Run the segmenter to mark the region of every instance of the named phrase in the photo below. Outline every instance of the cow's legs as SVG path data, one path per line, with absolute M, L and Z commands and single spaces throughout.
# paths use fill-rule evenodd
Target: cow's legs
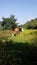
M 14 34 L 11 35 L 14 36 Z
M 16 36 L 16 34 L 12 34 L 12 36 Z

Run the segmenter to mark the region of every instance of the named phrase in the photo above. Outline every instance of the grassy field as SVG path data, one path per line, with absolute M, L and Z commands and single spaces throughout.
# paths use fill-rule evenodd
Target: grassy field
M 37 43 L 37 30 L 24 30 L 24 32 L 21 32 L 15 36 L 12 36 L 12 31 L 6 30 L 2 31 L 0 31 L 0 41 L 2 39 L 3 42 L 7 41 L 5 40 L 10 41 L 11 40 L 15 42 L 21 42 L 26 43 L 24 42 L 31 43 Z
M 12 31 L 10 30 L 3 30 L 5 31 L 0 31 L 0 65 L 37 65 L 37 30 L 24 30 L 24 32 L 21 32 L 17 35 L 13 37 L 12 36 Z

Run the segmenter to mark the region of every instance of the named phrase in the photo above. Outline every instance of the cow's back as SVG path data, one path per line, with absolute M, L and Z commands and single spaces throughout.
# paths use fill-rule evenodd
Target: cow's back
M 19 28 L 15 28 L 13 32 L 13 35 L 15 35 L 19 33 L 20 33 L 21 29 Z

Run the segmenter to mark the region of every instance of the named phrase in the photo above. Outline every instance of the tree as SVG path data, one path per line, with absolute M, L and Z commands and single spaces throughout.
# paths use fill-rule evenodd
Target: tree
M 16 23 L 17 19 L 16 20 L 14 15 L 11 15 L 10 18 L 11 29 L 13 29 L 18 26 L 17 24 L 19 23 Z
M 4 29 L 5 23 L 6 25 L 5 19 L 6 18 L 2 17 L 3 21 L 2 22 L 3 31 Z
M 37 18 L 34 19 L 31 19 L 31 21 L 27 21 L 27 23 L 21 26 L 27 29 L 37 29 Z
M 3 29 L 13 29 L 18 26 L 16 22 L 17 20 L 14 15 L 11 15 L 10 18 L 4 18 L 3 16 L 2 20 L 3 19 L 2 25 Z

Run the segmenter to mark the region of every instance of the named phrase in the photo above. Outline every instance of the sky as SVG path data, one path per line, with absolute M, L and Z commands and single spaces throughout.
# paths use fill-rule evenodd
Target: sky
M 37 0 L 0 0 L 0 22 L 2 19 L 2 17 L 10 17 L 10 15 L 14 15 L 17 20 L 17 21 L 19 24 L 23 24 L 32 19 L 37 18 Z

